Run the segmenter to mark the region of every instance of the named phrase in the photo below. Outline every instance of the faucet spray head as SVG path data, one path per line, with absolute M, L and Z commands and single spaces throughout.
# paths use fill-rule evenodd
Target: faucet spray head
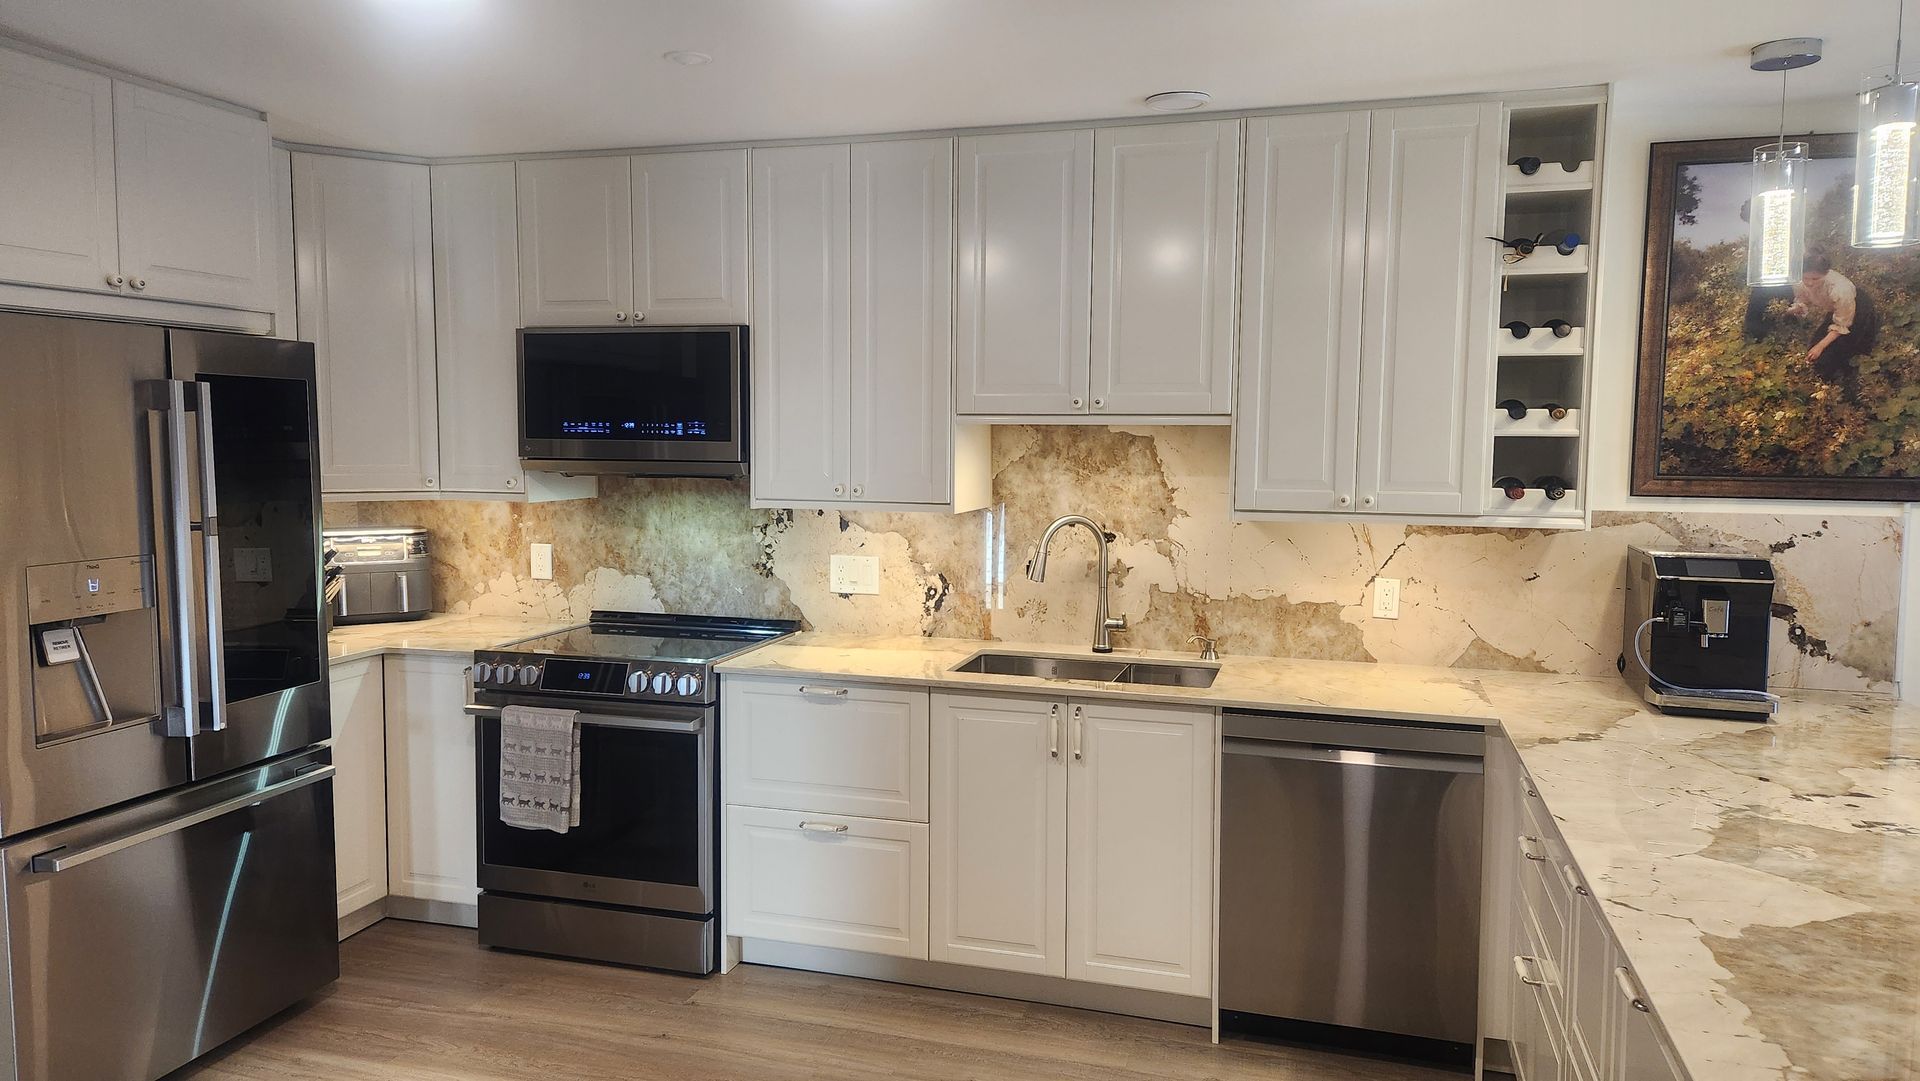
M 1037 583 L 1043 582 L 1045 577 L 1047 560 L 1047 551 L 1044 545 L 1037 548 L 1035 554 L 1028 562 L 1026 572 L 1030 581 Z

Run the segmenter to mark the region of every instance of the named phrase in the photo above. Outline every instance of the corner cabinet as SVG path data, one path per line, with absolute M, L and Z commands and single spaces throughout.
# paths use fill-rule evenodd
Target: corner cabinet
M 1256 118 L 1249 122 L 1234 470 L 1235 511 L 1245 515 L 1329 512 L 1434 517 L 1478 515 L 1483 507 L 1489 440 L 1486 401 L 1491 391 L 1497 250 L 1485 238 L 1497 231 L 1503 111 L 1497 102 Z
M 1198 997 L 1212 994 L 1216 720 L 1212 711 L 1087 700 L 934 694 L 933 698 L 930 761 L 929 957 L 936 960 Z
M 986 504 L 988 486 L 985 430 L 957 429 L 953 420 L 951 338 L 952 139 L 932 139 L 755 150 L 752 157 L 753 312 L 752 499 L 755 506 L 968 511 Z

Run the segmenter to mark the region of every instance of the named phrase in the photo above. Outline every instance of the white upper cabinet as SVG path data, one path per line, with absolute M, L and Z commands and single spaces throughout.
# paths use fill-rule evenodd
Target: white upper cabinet
M 106 77 L 22 53 L 0 50 L 0 193 L 0 280 L 84 290 L 110 290 L 118 273 L 118 226 L 116 213 L 112 81 Z
M 516 336 L 519 293 L 516 234 L 515 169 L 511 162 L 433 166 L 431 184 L 440 489 L 459 492 L 520 492 L 526 479 L 518 462 L 518 399 Z
M 517 166 L 521 317 L 525 326 L 627 325 L 632 310 L 635 262 L 633 245 L 630 158 L 603 156 L 520 161 Z
M 1093 264 L 1090 407 L 1095 414 L 1227 414 L 1231 412 L 1240 167 L 1240 120 L 1102 128 L 1095 132 Z
M 296 251 L 301 337 L 315 344 L 320 411 L 322 487 L 327 492 L 426 491 L 437 487 L 438 456 L 433 283 L 429 175 L 427 166 L 304 153 L 293 155 Z
M 954 483 L 951 339 L 952 289 L 953 140 L 935 139 L 855 144 L 852 148 L 851 231 L 851 495 L 858 500 L 897 503 L 948 503 Z
M 1094 141 L 1091 130 L 978 135 L 958 140 L 956 403 L 961 414 L 1069 414 L 1083 412 L 1088 398 Z
M 1502 110 L 1496 103 L 1259 118 L 1249 122 L 1240 367 L 1235 419 L 1234 508 L 1241 512 L 1322 512 L 1462 517 L 1480 513 L 1489 466 L 1488 435 L 1496 248 L 1482 238 L 1497 232 Z
M 814 503 L 842 500 L 849 496 L 850 414 L 849 374 L 850 204 L 850 147 L 844 144 L 767 149 L 753 151 L 753 298 L 752 491 L 755 501 Z
M 1496 319 L 1494 281 L 1498 248 L 1483 238 L 1497 233 L 1503 109 L 1496 103 L 1414 107 L 1376 112 L 1372 131 L 1357 470 L 1361 508 L 1391 513 L 1472 514 L 1481 511 L 1490 471 L 1487 402 L 1492 400 L 1490 338 Z
M 659 323 L 734 324 L 748 322 L 749 247 L 746 149 L 640 155 L 632 158 L 633 320 Z
M 113 86 L 115 160 L 118 201 L 120 271 L 132 293 L 145 297 L 259 311 L 271 310 L 277 285 L 277 239 L 272 204 L 272 146 L 267 124 L 260 118 L 118 81 Z
M 1369 113 L 1355 112 L 1254 118 L 1248 122 L 1239 371 L 1235 444 L 1235 506 L 1243 510 L 1339 510 L 1352 508 L 1358 428 L 1361 302 L 1365 267 L 1365 230 Z

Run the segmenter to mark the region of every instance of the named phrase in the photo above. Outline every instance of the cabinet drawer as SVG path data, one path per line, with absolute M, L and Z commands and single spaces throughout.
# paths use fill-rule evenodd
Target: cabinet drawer
M 1619 995 L 1613 973 L 1618 961 L 1604 917 L 1596 900 L 1580 892 L 1582 885 L 1570 894 L 1568 950 L 1566 959 L 1568 1012 L 1566 1018 L 1570 1059 L 1592 1077 L 1612 1077 L 1611 1032 L 1612 1004 Z
M 1517 839 L 1520 856 L 1517 861 L 1524 906 L 1538 929 L 1537 947 L 1556 964 L 1564 963 L 1565 923 L 1564 909 L 1565 905 L 1564 888 L 1557 877 L 1557 868 L 1563 865 L 1547 857 L 1549 846 L 1535 834 L 1527 833 Z
M 728 804 L 787 808 L 925 823 L 927 819 L 928 695 L 926 691 L 853 686 L 822 681 L 799 682 L 726 679 L 723 684 L 723 801 Z
M 928 958 L 927 829 L 925 825 L 804 812 L 730 806 L 726 811 L 725 934 L 921 959 Z

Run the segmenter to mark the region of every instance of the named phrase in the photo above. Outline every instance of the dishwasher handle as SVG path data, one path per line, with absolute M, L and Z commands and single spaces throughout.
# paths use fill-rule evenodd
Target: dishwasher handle
M 1241 736 L 1228 736 L 1222 741 L 1225 754 L 1319 763 L 1346 766 L 1413 770 L 1462 774 L 1481 774 L 1485 768 L 1481 758 L 1465 755 L 1397 750 L 1386 750 L 1263 739 Z

